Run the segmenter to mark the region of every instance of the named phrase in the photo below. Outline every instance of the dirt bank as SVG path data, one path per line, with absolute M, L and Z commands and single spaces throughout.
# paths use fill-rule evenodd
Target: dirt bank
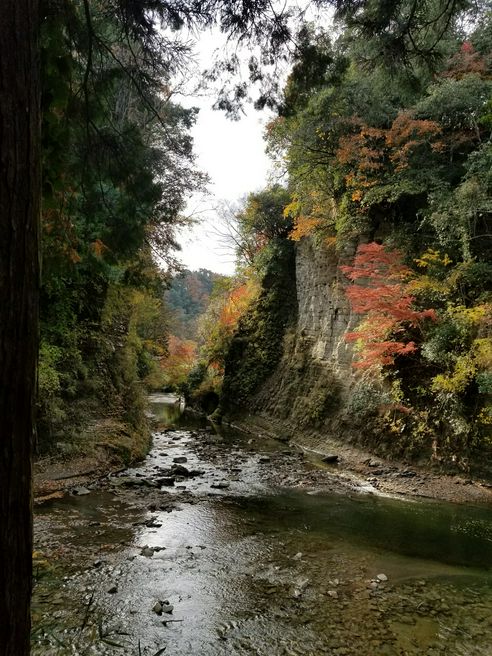
M 384 459 L 355 446 L 340 442 L 334 438 L 312 433 L 293 432 L 292 428 L 271 420 L 256 416 L 248 416 L 239 421 L 235 421 L 234 425 L 255 435 L 278 439 L 304 454 L 304 465 L 286 477 L 278 473 L 279 483 L 288 486 L 294 472 L 294 485 L 312 486 L 322 488 L 333 487 L 333 478 L 337 478 L 348 485 L 353 485 L 370 494 L 387 494 L 413 498 L 424 498 L 459 503 L 492 503 L 492 484 L 483 480 L 473 480 L 465 475 L 444 473 L 427 468 L 395 460 Z M 329 461 L 333 456 L 331 464 L 324 462 L 328 455 Z

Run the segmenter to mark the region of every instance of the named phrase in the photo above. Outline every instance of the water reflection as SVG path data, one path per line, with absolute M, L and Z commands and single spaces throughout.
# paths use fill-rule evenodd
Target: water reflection
M 145 462 L 130 471 L 131 475 L 146 477 L 179 454 L 188 457 L 187 466 L 203 468 L 205 475 L 197 480 L 197 488 L 189 487 L 179 509 L 169 513 L 153 503 L 148 513 L 143 490 L 141 504 L 133 508 L 125 503 L 125 491 L 118 491 L 119 497 L 103 491 L 57 501 L 40 511 L 51 524 L 61 545 L 92 552 L 104 561 L 99 568 L 89 567 L 68 584 L 58 582 L 62 601 L 80 599 L 79 617 L 85 617 L 84 604 L 93 592 L 103 619 L 86 623 L 95 629 L 86 644 L 81 638 L 80 621 L 75 628 L 78 654 L 117 654 L 152 656 L 163 648 L 176 656 L 316 656 L 320 655 L 387 656 L 485 656 L 490 653 L 492 604 L 492 522 L 490 509 L 437 503 L 413 503 L 367 496 L 311 495 L 301 491 L 266 488 L 248 444 L 250 437 L 227 429 L 219 446 L 211 452 L 198 449 L 189 431 L 209 427 L 199 438 L 208 442 L 213 431 L 205 419 L 184 413 L 177 399 L 156 395 L 152 403 L 161 431 L 172 424 L 191 430 L 163 432 L 156 436 L 154 449 Z M 227 471 L 228 458 L 241 463 L 242 483 L 234 482 L 221 497 L 209 489 L 212 477 Z M 54 630 L 56 639 L 33 650 L 35 656 L 74 654 L 69 645 L 62 649 L 55 640 L 65 640 L 69 619 L 62 613 Z M 118 620 L 125 632 L 115 634 L 122 648 L 96 642 Z M 169 599 L 175 610 L 168 619 L 152 611 L 158 599 Z M 55 602 L 40 591 L 43 609 Z M 274 442 L 265 448 L 281 451 L 284 447 Z M 164 489 L 156 491 L 165 499 L 171 494 Z M 152 548 L 152 557 L 145 555 L 143 547 Z M 141 523 L 151 516 L 156 520 L 147 525 Z

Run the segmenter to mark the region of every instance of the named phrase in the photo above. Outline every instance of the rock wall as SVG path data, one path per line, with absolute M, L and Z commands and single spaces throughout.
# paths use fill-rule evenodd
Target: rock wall
M 311 240 L 305 239 L 298 243 L 296 255 L 296 284 L 298 311 L 298 319 L 297 332 L 301 338 L 311 341 L 310 355 L 312 359 L 332 368 L 341 375 L 350 377 L 352 360 L 352 347 L 344 339 L 351 322 L 351 313 L 345 294 L 346 279 L 339 269 L 340 263 L 348 263 L 356 249 L 348 246 L 344 252 L 337 254 L 333 248 L 326 248 L 315 247 Z
M 341 425 L 354 380 L 352 364 L 353 356 L 352 345 L 346 342 L 345 335 L 353 327 L 354 321 L 344 291 L 347 282 L 340 269 L 340 264 L 349 262 L 355 253 L 356 244 L 350 245 L 341 253 L 337 253 L 334 248 L 316 246 L 311 239 L 305 238 L 296 245 L 296 283 L 297 317 L 296 325 L 290 330 L 284 341 L 284 354 L 279 365 L 254 398 L 251 407 L 254 414 L 269 420 L 278 420 L 294 428 L 325 430 Z

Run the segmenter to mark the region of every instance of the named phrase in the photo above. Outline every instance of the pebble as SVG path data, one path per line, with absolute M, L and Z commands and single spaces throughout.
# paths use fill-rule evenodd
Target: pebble
M 226 489 L 230 487 L 230 483 L 227 481 L 220 481 L 216 483 L 212 483 L 210 486 L 211 488 L 220 489 Z
M 81 486 L 77 486 L 79 487 L 72 488 L 72 494 L 77 496 L 81 496 L 90 494 L 90 490 L 88 488 Z
M 154 549 L 151 548 L 147 546 L 144 546 L 141 551 L 141 555 L 143 555 L 145 557 L 151 558 L 154 554 Z
M 175 477 L 160 477 L 162 478 L 155 479 L 156 484 L 160 486 L 173 486 L 175 481 Z

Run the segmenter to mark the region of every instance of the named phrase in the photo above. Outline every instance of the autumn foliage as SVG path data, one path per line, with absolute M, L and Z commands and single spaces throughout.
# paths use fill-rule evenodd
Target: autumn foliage
M 185 340 L 173 335 L 169 335 L 168 346 L 168 355 L 162 360 L 161 365 L 166 375 L 168 383 L 174 385 L 178 385 L 185 381 L 195 362 L 196 354 L 196 343 L 190 340 Z
M 236 325 L 240 317 L 244 312 L 248 306 L 251 299 L 251 290 L 247 284 L 241 284 L 241 285 L 231 290 L 224 299 L 224 303 L 220 311 L 219 320 L 220 324 L 225 328 L 234 328 Z
M 348 188 L 353 190 L 351 194 L 352 201 L 359 202 L 364 199 L 364 191 L 383 181 L 384 176 L 390 173 L 398 174 L 409 166 L 413 155 L 423 148 L 436 151 L 442 150 L 445 146 L 438 138 L 441 133 L 441 126 L 435 121 L 418 119 L 412 116 L 411 111 L 401 111 L 396 117 L 389 129 L 370 127 L 361 120 L 355 117 L 348 120 L 349 133 L 341 137 L 336 155 L 338 163 L 345 166 L 351 166 L 345 180 Z
M 347 278 L 356 284 L 347 288 L 346 293 L 353 311 L 357 314 L 366 316 L 356 330 L 346 335 L 347 341 L 358 342 L 361 348 L 359 361 L 354 365 L 363 368 L 393 364 L 397 356 L 407 355 L 416 351 L 417 347 L 414 341 L 405 339 L 408 329 L 418 329 L 426 319 L 435 320 L 437 315 L 433 309 L 420 311 L 414 308 L 415 299 L 410 292 L 409 284 L 414 274 L 411 269 L 402 263 L 402 254 L 397 250 L 388 251 L 381 245 L 373 242 L 359 246 L 353 265 L 341 267 Z

